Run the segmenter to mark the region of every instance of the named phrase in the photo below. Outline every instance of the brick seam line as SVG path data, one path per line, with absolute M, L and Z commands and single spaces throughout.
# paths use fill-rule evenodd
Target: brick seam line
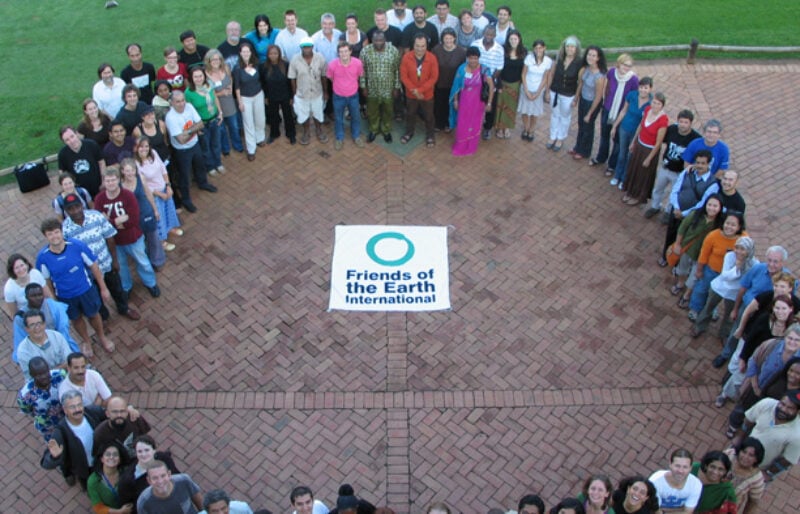
M 390 312 L 386 314 L 387 338 L 387 356 L 386 369 L 387 373 L 385 386 L 387 393 L 407 390 L 408 350 L 407 317 L 405 312 Z M 391 162 L 387 160 L 385 164 L 386 176 L 386 220 L 388 225 L 403 225 L 405 221 L 405 203 L 404 198 L 405 192 L 403 163 L 393 158 Z
M 405 514 L 409 512 L 410 506 L 410 479 L 412 475 L 409 452 L 411 447 L 409 428 L 409 414 L 408 409 L 402 408 L 398 409 L 386 409 L 386 481 L 387 487 L 386 496 L 387 506 L 399 514 Z
M 438 390 L 355 391 L 293 392 L 217 392 L 195 391 L 171 392 L 135 392 L 117 391 L 138 408 L 152 410 L 167 408 L 181 410 L 208 408 L 221 410 L 280 409 L 315 410 L 432 409 L 493 408 L 564 407 L 591 405 L 670 405 L 711 403 L 717 397 L 719 386 L 714 384 L 690 387 L 602 388 L 511 390 L 464 390 L 460 391 Z M 16 391 L 0 389 L 0 408 L 16 410 Z

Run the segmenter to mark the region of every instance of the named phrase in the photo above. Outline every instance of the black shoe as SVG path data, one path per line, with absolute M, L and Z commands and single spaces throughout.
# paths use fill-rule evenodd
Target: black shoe
M 183 208 L 187 210 L 187 211 L 191 213 L 195 213 L 197 211 L 197 207 L 190 201 L 183 200 Z
M 200 189 L 213 193 L 216 193 L 218 190 L 215 186 L 209 183 L 206 183 L 199 186 L 199 190 Z
M 273 143 L 274 142 L 276 138 L 273 138 L 271 135 L 267 140 L 266 142 L 268 145 Z
M 391 133 L 387 133 L 385 134 L 384 135 L 384 141 L 387 143 L 392 143 L 393 139 Z
M 290 143 L 291 145 L 295 145 L 297 141 L 295 136 L 292 136 L 288 139 L 290 139 Z
M 154 285 L 153 287 L 149 287 L 147 288 L 150 294 L 153 298 L 158 298 L 161 294 L 160 287 L 159 289 L 158 285 Z
M 74 486 L 76 483 L 76 477 L 73 475 L 68 475 L 70 476 L 65 476 L 64 479 L 67 485 L 70 486 Z
M 230 156 L 230 152 L 225 153 L 224 151 L 222 154 L 222 155 L 226 157 Z
M 727 360 L 729 360 L 721 355 L 717 355 L 719 356 L 715 357 L 712 363 L 712 366 L 717 369 L 721 368 L 727 361 Z
M 372 143 L 374 142 L 376 138 L 376 134 L 375 133 L 370 131 L 368 134 L 367 139 L 367 143 Z

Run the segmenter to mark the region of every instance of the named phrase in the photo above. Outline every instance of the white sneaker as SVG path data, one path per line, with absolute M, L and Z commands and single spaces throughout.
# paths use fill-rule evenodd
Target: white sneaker
M 615 186 L 619 184 L 619 182 L 616 178 L 612 178 L 610 181 L 610 185 L 613 186 Z
M 217 169 L 216 168 L 209 170 L 208 174 L 212 176 L 216 176 L 218 173 Z
M 623 190 L 624 186 L 625 185 L 621 182 L 619 182 L 618 187 L 619 190 Z
M 224 166 L 221 165 L 217 167 L 216 170 L 219 174 L 224 174 L 226 170 L 225 170 Z

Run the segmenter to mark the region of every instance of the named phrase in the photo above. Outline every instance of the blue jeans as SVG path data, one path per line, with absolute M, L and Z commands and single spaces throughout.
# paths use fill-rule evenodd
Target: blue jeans
M 351 117 L 350 123 L 351 133 L 353 139 L 360 137 L 360 122 L 361 118 L 360 115 L 359 98 L 357 93 L 348 97 L 341 96 L 333 93 L 333 104 L 335 124 L 335 134 L 336 140 L 341 141 L 344 139 L 344 111 L 347 106 Z
M 221 165 L 221 138 L 222 128 L 218 119 L 216 117 L 204 125 L 204 129 L 199 140 L 207 170 L 214 170 Z
M 617 146 L 619 149 L 614 176 L 620 183 L 624 183 L 626 176 L 627 167 L 630 153 L 630 145 L 636 132 L 629 132 L 619 127 L 616 132 L 620 141 Z
M 711 281 L 719 275 L 719 273 L 711 269 L 708 265 L 703 265 L 703 278 L 695 283 L 692 294 L 689 306 L 691 310 L 700 313 L 703 309 L 707 300 Z
M 230 153 L 232 146 L 235 151 L 242 153 L 244 150 L 241 135 L 238 113 L 235 115 L 230 116 L 223 119 L 225 126 L 228 130 L 220 130 L 221 134 L 221 151 L 226 154 Z
M 128 266 L 128 257 L 134 259 L 139 276 L 146 287 L 151 288 L 156 285 L 156 276 L 146 252 L 145 247 L 144 237 L 143 235 L 133 243 L 128 245 L 116 245 L 117 255 L 120 266 L 120 276 L 123 290 L 127 292 L 131 290 L 133 285 L 130 270 Z

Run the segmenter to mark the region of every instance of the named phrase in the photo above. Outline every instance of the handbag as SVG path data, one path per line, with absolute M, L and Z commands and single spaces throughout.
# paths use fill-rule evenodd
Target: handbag
M 480 96 L 481 102 L 486 103 L 488 103 L 490 94 L 490 87 L 486 80 L 482 80 L 482 84 Z
M 673 267 L 677 266 L 683 252 L 676 252 L 675 249 L 677 242 L 673 242 L 666 250 L 666 260 L 669 266 Z M 697 236 L 682 246 L 685 249 L 690 247 L 697 238 Z

